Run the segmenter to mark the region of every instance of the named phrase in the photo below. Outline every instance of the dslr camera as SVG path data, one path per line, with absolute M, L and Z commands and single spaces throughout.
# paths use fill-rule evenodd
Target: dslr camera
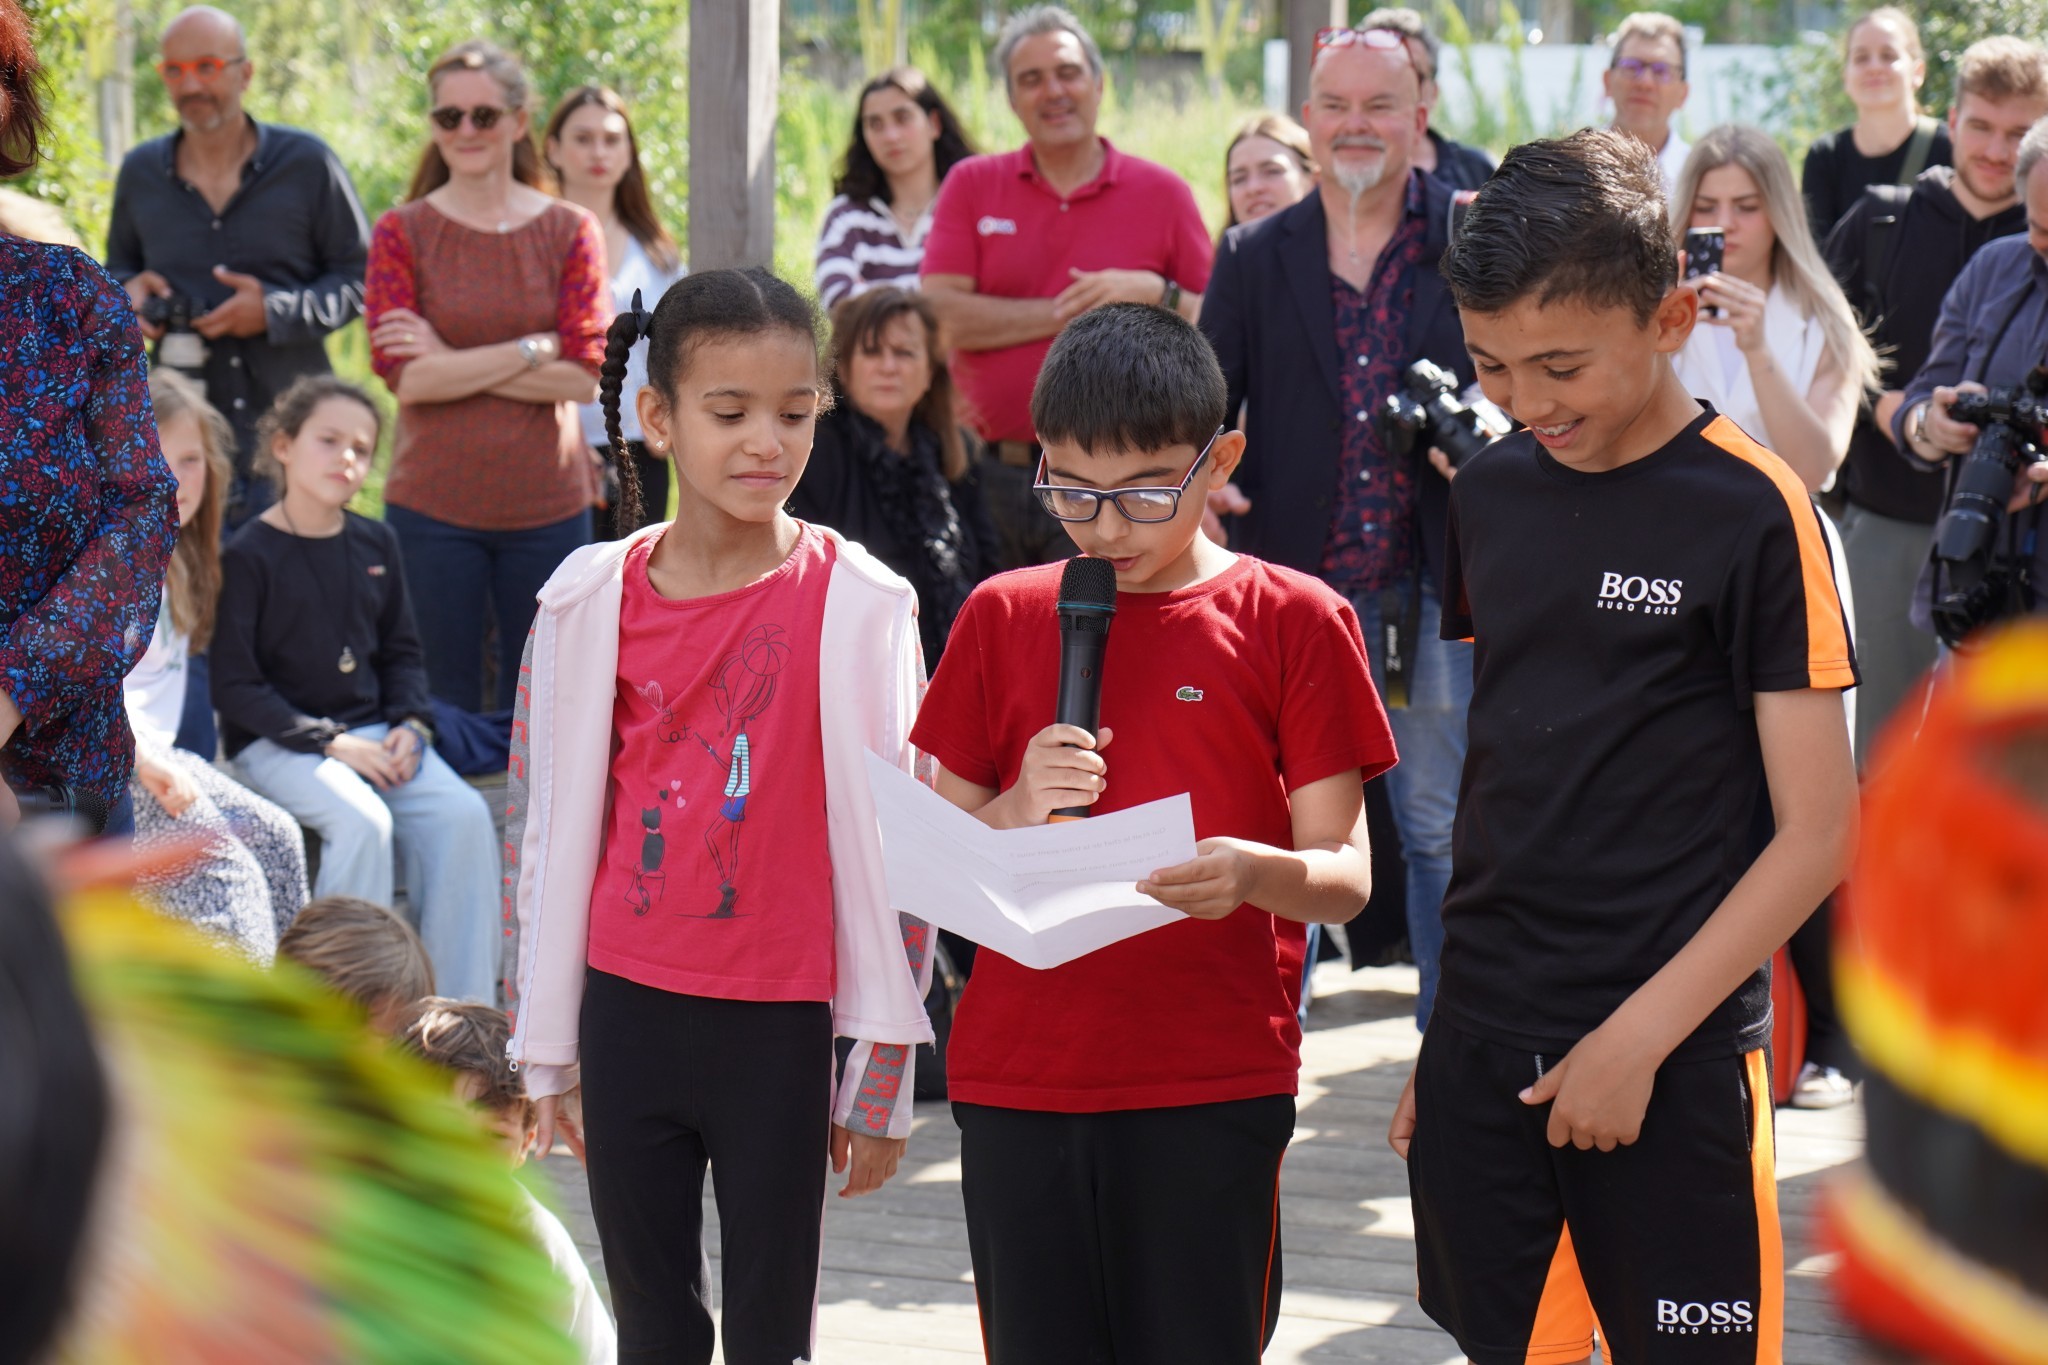
M 200 378 L 209 353 L 203 339 L 193 330 L 193 320 L 208 311 L 190 297 L 176 293 L 165 296 L 151 296 L 143 301 L 138 313 L 144 321 L 163 329 L 163 336 L 157 341 L 156 362 Z
M 1403 375 L 1403 388 L 1388 396 L 1378 414 L 1382 436 L 1391 452 L 1404 457 L 1433 446 L 1443 451 L 1453 467 L 1463 464 L 1485 446 L 1512 430 L 1512 422 L 1499 408 L 1481 396 L 1468 401 L 1459 395 L 1454 375 L 1425 359 L 1414 362 Z
M 1960 463 L 1937 527 L 1932 554 L 1933 583 L 1932 614 L 1939 637 L 1951 647 L 1984 625 L 2028 612 L 2032 596 L 2028 553 L 2005 543 L 2009 504 L 2023 467 L 2048 459 L 2048 360 L 2042 361 L 2019 386 L 1958 395 L 1948 411 L 1952 419 L 1981 428 L 1976 443 Z

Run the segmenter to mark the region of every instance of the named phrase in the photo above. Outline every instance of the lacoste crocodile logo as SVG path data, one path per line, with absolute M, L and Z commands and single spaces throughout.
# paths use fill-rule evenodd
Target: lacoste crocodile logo
M 1178 688 L 1175 694 L 1176 699 L 1185 702 L 1201 702 L 1204 698 L 1203 690 L 1190 686 L 1183 686 Z

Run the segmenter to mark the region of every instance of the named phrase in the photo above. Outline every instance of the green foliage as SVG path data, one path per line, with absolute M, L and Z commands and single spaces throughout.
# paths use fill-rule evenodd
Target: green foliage
M 1970 44 L 1984 37 L 2005 34 L 2048 43 L 2048 7 L 2039 0 L 1924 0 L 1909 10 L 1918 17 L 1928 64 L 1928 75 L 1922 101 L 1934 112 L 1945 113 L 1953 96 L 1955 63 Z
M 25 8 L 36 30 L 39 56 L 45 65 L 49 138 L 42 164 L 16 182 L 21 191 L 59 207 L 88 245 L 97 248 L 104 240 L 104 229 L 112 187 L 111 176 L 102 156 L 96 131 L 95 76 L 87 34 L 102 29 L 103 19 L 90 0 L 27 0 Z

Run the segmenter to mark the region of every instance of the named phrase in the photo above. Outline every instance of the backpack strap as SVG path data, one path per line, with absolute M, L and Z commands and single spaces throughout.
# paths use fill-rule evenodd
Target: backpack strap
M 1932 116 L 1922 115 L 1917 118 L 1915 129 L 1908 143 L 1905 157 L 1894 185 L 1907 188 L 1926 167 L 1939 124 Z
M 1871 201 L 1866 219 L 1863 259 L 1863 322 L 1866 327 L 1876 326 L 1884 315 L 1888 294 L 1890 257 L 1896 245 L 1899 227 L 1910 199 L 1912 189 L 1901 184 L 1869 187 L 1865 193 Z

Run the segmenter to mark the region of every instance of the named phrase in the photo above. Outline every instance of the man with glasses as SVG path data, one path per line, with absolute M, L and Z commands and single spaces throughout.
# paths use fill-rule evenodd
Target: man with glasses
M 323 339 L 361 313 L 369 234 L 354 188 L 342 164 L 319 138 L 299 130 L 257 123 L 242 110 L 252 71 L 239 22 L 218 9 L 200 5 L 178 14 L 162 32 L 158 70 L 179 119 L 178 131 L 138 145 L 124 160 L 115 185 L 106 261 L 109 271 L 124 283 L 147 336 L 158 344 L 157 361 L 190 371 L 236 432 L 235 483 L 228 502 L 229 524 L 240 524 L 272 500 L 266 485 L 250 476 L 255 424 L 280 392 L 302 375 L 329 371 Z
M 1611 38 L 1611 63 L 1603 78 L 1605 90 L 1615 109 L 1613 126 L 1645 143 L 1656 153 L 1667 196 L 1673 189 L 1691 146 L 1675 130 L 1672 121 L 1689 96 L 1684 29 L 1678 20 L 1660 12 L 1638 12 L 1625 17 Z
M 1302 120 L 1323 173 L 1317 192 L 1286 209 L 1228 232 L 1220 247 L 1200 320 L 1224 368 L 1232 416 L 1243 410 L 1248 447 L 1235 481 L 1251 507 L 1233 525 L 1232 547 L 1319 577 L 1351 601 L 1361 620 L 1376 681 L 1387 702 L 1402 761 L 1388 778 L 1388 792 L 1407 865 L 1406 904 L 1410 942 L 1421 977 L 1417 1026 L 1429 1018 L 1442 939 L 1440 906 L 1449 879 L 1452 824 L 1472 681 L 1470 646 L 1437 639 L 1449 484 L 1431 456 L 1397 453 L 1387 442 L 1378 414 L 1416 360 L 1428 359 L 1469 385 L 1474 378 L 1457 313 L 1436 267 L 1447 245 L 1452 189 L 1413 167 L 1412 150 L 1426 132 L 1422 71 L 1403 33 L 1386 29 L 1335 29 L 1320 33 Z

